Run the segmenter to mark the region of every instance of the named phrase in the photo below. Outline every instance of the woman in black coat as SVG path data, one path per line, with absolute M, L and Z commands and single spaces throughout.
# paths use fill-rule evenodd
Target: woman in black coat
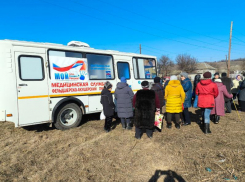
M 103 106 L 103 111 L 106 118 L 105 119 L 104 131 L 109 132 L 111 129 L 112 120 L 113 118 L 115 105 L 114 104 L 111 92 L 112 88 L 112 84 L 108 81 L 104 84 L 104 88 L 101 93 L 101 99 L 100 101 Z

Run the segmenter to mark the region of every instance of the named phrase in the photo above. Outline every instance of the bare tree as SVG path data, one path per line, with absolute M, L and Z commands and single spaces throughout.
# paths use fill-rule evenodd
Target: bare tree
M 164 76 L 166 76 L 170 74 L 171 70 L 171 69 L 174 65 L 174 63 L 168 56 L 164 55 L 162 55 L 160 59 L 159 58 L 158 62 L 160 73 Z
M 197 62 L 198 62 L 196 58 L 189 56 L 191 55 L 183 54 L 179 54 L 176 58 L 176 62 L 178 66 L 178 70 L 179 69 L 188 73 L 192 72 L 196 70 Z

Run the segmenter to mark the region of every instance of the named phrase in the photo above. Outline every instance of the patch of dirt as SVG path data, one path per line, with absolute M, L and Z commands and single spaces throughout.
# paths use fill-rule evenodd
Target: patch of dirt
M 212 134 L 208 135 L 203 134 L 196 122 L 200 119 L 200 111 L 190 108 L 192 124 L 189 126 L 184 126 L 179 130 L 174 127 L 168 130 L 164 121 L 164 128 L 162 132 L 155 132 L 152 139 L 147 138 L 145 133 L 140 141 L 134 138 L 134 130 L 130 131 L 122 130 L 120 123 L 114 122 L 115 129 L 108 133 L 103 132 L 104 121 L 96 120 L 85 122 L 80 127 L 64 131 L 49 128 L 44 125 L 40 125 L 23 128 L 14 128 L 14 124 L 7 122 L 0 123 L 0 181 L 103 181 L 107 182 L 112 181 L 179 181 L 203 181 L 225 181 L 224 178 L 228 178 L 231 181 L 235 181 L 234 177 L 238 177 L 238 181 L 245 181 L 245 113 L 239 112 L 243 122 L 240 122 L 235 111 L 223 117 L 218 125 L 211 123 L 211 128 Z M 206 168 L 210 168 L 211 172 L 207 172 Z

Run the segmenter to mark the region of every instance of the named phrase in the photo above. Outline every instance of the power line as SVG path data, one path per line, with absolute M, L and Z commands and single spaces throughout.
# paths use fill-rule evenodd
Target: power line
M 76 11 L 72 9 L 68 8 L 52 3 L 42 0 L 38 0 L 44 2 L 48 4 L 52 4 L 50 5 L 56 6 L 60 8 L 64 9 L 77 13 L 96 19 L 119 26 L 129 29 L 139 32 L 153 36 L 162 38 L 171 40 L 184 44 L 193 46 L 207 49 L 219 51 L 223 52 L 227 52 L 225 51 L 224 51 L 216 49 L 209 48 L 204 46 L 200 46 L 193 44 L 180 41 L 168 38 L 158 35 L 146 32 L 136 29 L 129 27 L 119 24 L 106 20 L 93 16 L 83 13 L 79 11 Z
M 108 15 L 116 16 L 127 21 L 133 22 L 135 24 L 143 25 L 143 26 L 155 29 L 156 30 L 157 30 L 170 34 L 175 35 L 191 40 L 203 43 L 210 45 L 212 45 L 216 46 L 215 44 L 217 43 L 211 44 L 209 43 L 204 41 L 192 38 L 187 37 L 182 35 L 171 32 L 166 31 L 155 27 L 149 26 L 150 25 L 140 23 L 136 21 L 133 21 L 133 20 L 122 17 L 109 12 L 106 12 L 96 8 L 92 7 L 76 1 L 72 1 L 72 0 L 70 1 L 72 2 L 85 7 L 96 10 L 97 11 L 101 12 L 105 14 L 110 14 Z M 220 47 L 227 48 L 223 46 L 222 46 L 218 46 Z M 171 39 L 169 40 L 174 40 L 175 42 L 175 39 Z
M 190 30 L 174 25 L 173 25 L 169 23 L 164 22 L 150 17 L 137 13 L 124 8 L 119 7 L 115 5 L 109 3 L 101 0 L 95 0 L 106 4 L 107 4 L 111 6 L 113 6 L 124 11 L 131 12 L 129 13 L 135 14 L 142 17 L 152 20 L 165 24 L 169 26 L 170 26 L 180 29 L 190 32 L 204 36 L 210 38 L 215 39 L 221 41 L 226 41 L 218 38 L 216 38 L 206 35 Z
M 232 37 L 238 40 L 243 43 L 245 43 L 245 41 L 242 40 L 234 36 Z
M 245 36 L 245 34 L 241 33 L 242 32 L 235 30 L 237 29 L 232 29 L 236 31 L 234 32 L 236 32 L 244 36 Z

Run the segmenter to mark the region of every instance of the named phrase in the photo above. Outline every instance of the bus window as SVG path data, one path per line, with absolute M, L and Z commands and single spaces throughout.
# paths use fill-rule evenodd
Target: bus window
M 114 74 L 113 61 L 112 56 L 108 55 L 91 54 L 87 53 L 86 56 L 88 63 L 89 80 L 99 80 L 114 79 Z
M 67 57 L 82 58 L 83 58 L 83 57 L 82 53 L 67 51 L 62 51 L 50 50 L 49 52 L 49 56 L 53 56 L 66 57 Z
M 133 63 L 134 67 L 135 77 L 137 79 L 151 79 L 156 77 L 156 63 L 154 59 L 138 58 L 133 58 Z M 136 70 L 138 71 L 135 71 Z
M 44 79 L 43 61 L 41 57 L 35 56 L 20 56 L 19 59 L 19 69 L 20 79 L 26 81 L 33 81 L 31 80 L 40 81 Z
M 138 71 L 137 66 L 137 62 L 136 58 L 133 58 L 133 66 L 134 74 L 134 78 L 138 78 Z
M 126 79 L 130 79 L 129 63 L 125 62 L 118 62 L 117 65 L 118 74 L 118 78 L 121 79 L 121 77 L 125 77 Z

